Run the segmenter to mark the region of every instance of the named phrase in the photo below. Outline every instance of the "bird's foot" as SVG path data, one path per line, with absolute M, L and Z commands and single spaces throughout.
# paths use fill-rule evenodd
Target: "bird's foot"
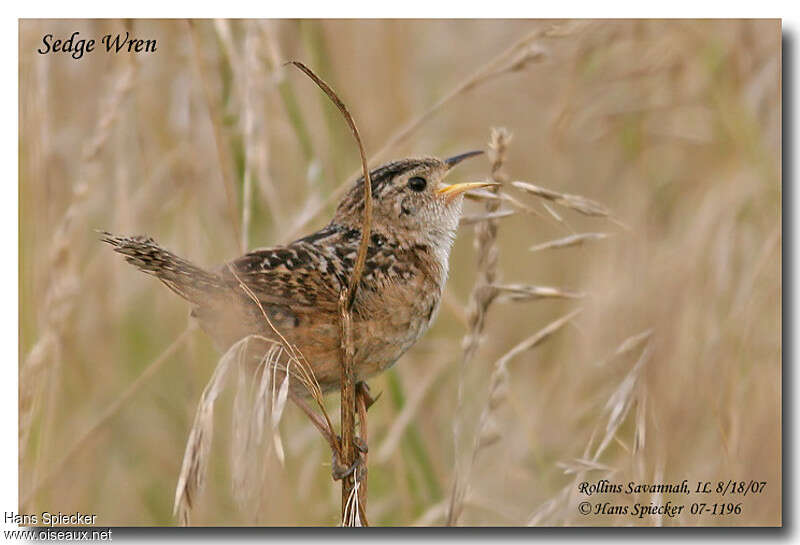
M 354 445 L 356 448 L 356 458 L 354 462 L 348 466 L 339 459 L 338 453 L 334 450 L 332 456 L 332 477 L 335 481 L 344 479 L 351 475 L 364 464 L 364 456 L 368 451 L 368 445 L 359 437 L 354 437 Z M 338 436 L 339 444 L 341 444 L 341 438 Z
M 334 452 L 332 462 L 332 477 L 334 481 L 342 480 L 352 475 L 358 466 L 360 459 L 358 458 L 349 466 L 348 466 L 339 462 L 338 455 Z

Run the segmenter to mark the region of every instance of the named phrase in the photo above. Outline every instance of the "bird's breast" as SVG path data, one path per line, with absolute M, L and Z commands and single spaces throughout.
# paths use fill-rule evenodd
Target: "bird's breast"
M 428 330 L 437 313 L 447 272 L 445 268 L 422 255 L 417 255 L 412 259 L 400 260 L 398 265 L 385 274 L 365 275 L 366 285 L 362 284 L 356 303 L 355 332 L 356 358 L 359 362 L 359 377 L 365 379 L 384 370 L 393 364 Z

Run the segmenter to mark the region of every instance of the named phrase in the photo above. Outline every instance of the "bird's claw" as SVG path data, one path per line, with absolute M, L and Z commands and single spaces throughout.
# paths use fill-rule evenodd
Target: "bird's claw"
M 360 462 L 360 458 L 357 458 L 349 467 L 339 462 L 338 455 L 334 452 L 332 463 L 332 477 L 334 481 L 342 480 L 353 474 Z
M 358 469 L 360 471 L 364 466 L 365 456 L 368 452 L 368 445 L 359 436 L 353 437 L 353 443 L 356 449 L 356 458 L 354 462 L 348 466 L 341 462 L 337 450 L 333 450 L 332 459 L 332 476 L 334 480 L 341 480 L 350 476 Z M 341 437 L 337 435 L 338 444 L 341 445 Z
M 355 471 L 363 466 L 364 459 L 363 454 L 367 453 L 367 445 L 359 438 L 357 437 L 353 439 L 357 450 L 357 455 L 355 460 L 352 464 L 348 466 L 341 462 L 339 458 L 338 453 L 334 450 L 332 457 L 332 477 L 334 481 L 342 480 L 354 474 Z

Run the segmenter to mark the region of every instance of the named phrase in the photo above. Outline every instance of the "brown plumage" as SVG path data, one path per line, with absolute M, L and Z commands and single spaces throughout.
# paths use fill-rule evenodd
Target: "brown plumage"
M 120 237 L 105 232 L 101 238 L 140 270 L 151 274 L 193 305 L 193 314 L 222 351 L 240 339 L 251 334 L 277 339 L 258 307 L 238 282 L 245 284 L 257 298 L 273 325 L 291 344 L 296 345 L 311 366 L 323 392 L 338 388 L 340 375 L 340 330 L 338 314 L 338 295 L 347 286 L 357 254 L 364 203 L 363 178 L 358 180 L 344 197 L 330 223 L 321 230 L 284 246 L 255 250 L 211 272 L 203 269 L 158 246 L 154 239 L 142 237 Z M 365 380 L 389 367 L 422 336 L 435 318 L 448 272 L 448 257 L 460 216 L 463 191 L 488 185 L 484 183 L 444 185 L 442 181 L 454 164 L 479 152 L 471 152 L 444 161 L 432 158 L 404 160 L 390 163 L 371 172 L 373 199 L 373 221 L 366 261 L 353 309 L 356 380 Z M 292 381 L 292 389 L 299 394 L 307 393 L 301 383 Z M 255 357 L 264 352 L 266 345 L 253 347 Z

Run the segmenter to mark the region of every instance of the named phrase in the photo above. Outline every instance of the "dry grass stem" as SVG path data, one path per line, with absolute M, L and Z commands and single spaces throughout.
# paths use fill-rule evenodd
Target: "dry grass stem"
M 362 507 L 362 502 L 359 498 L 359 491 L 361 484 L 355 475 L 353 485 L 348 491 L 348 495 L 345 501 L 341 524 L 342 527 L 359 527 L 364 526 L 361 516 L 363 512 Z
M 200 46 L 201 42 L 195 27 L 196 23 L 191 20 L 187 20 L 190 40 L 192 44 L 199 77 L 212 129 L 227 206 L 236 241 L 242 241 L 241 227 L 236 209 L 236 185 L 231 172 L 232 161 L 223 135 L 222 122 L 222 115 L 213 94 L 205 65 L 204 53 Z
M 498 194 L 494 186 L 487 189 L 473 189 L 464 194 L 465 199 L 476 201 L 501 201 L 505 197 L 501 194 Z
M 290 370 L 279 374 L 280 358 L 283 348 L 275 342 L 267 351 L 254 372 L 250 372 L 246 365 L 238 365 L 236 392 L 233 414 L 231 452 L 233 480 L 233 493 L 241 509 L 256 504 L 257 496 L 265 471 L 264 448 L 274 448 L 275 454 L 283 467 L 285 457 L 284 450 L 279 431 L 279 425 L 288 396 L 289 380 L 291 372 L 291 359 L 286 365 Z M 271 441 L 265 445 L 266 429 L 268 421 L 271 427 Z
M 606 364 L 613 360 L 631 352 L 640 346 L 644 342 L 649 340 L 653 333 L 653 329 L 647 329 L 647 330 L 624 339 L 611 355 L 601 361 L 596 365 L 601 366 Z
M 481 333 L 484 328 L 486 313 L 496 294 L 491 285 L 495 283 L 497 275 L 498 252 L 497 241 L 498 224 L 497 219 L 490 219 L 478 224 L 475 230 L 475 246 L 477 254 L 477 264 L 478 276 L 474 285 L 467 311 L 469 329 L 462 342 L 462 346 L 464 353 L 462 366 L 469 362 L 477 349 Z M 492 129 L 489 144 L 491 180 L 501 185 L 489 188 L 484 192 L 497 195 L 505 179 L 500 172 L 511 136 L 506 129 Z M 500 205 L 498 201 L 488 200 L 485 205 L 486 214 L 496 213 Z
M 354 358 L 355 352 L 352 335 L 352 308 L 355 301 L 365 262 L 369 244 L 372 218 L 372 188 L 366 153 L 357 127 L 349 111 L 334 91 L 310 69 L 298 61 L 291 61 L 291 64 L 297 67 L 316 83 L 326 94 L 341 112 L 356 142 L 360 154 L 364 189 L 364 210 L 358 252 L 349 281 L 347 289 L 340 294 L 339 306 L 342 350 L 341 377 L 341 438 L 340 461 L 347 467 L 354 463 L 359 455 L 356 451 L 355 439 L 356 387 L 355 381 Z M 358 494 L 358 469 L 353 474 L 342 479 L 342 521 L 351 525 L 367 525 L 365 501 Z M 366 468 L 362 468 L 361 478 L 366 479 Z
M 649 342 L 643 349 L 639 358 L 609 399 L 605 407 L 608 420 L 604 436 L 591 459 L 598 460 L 615 435 L 636 400 L 642 398 L 642 391 L 639 387 L 639 382 L 644 367 L 650 359 L 652 352 Z M 642 414 L 640 423 L 642 424 L 637 440 L 643 443 L 645 434 L 644 423 L 644 418 Z
M 228 22 L 216 19 L 214 25 L 234 73 L 235 88 L 240 90 L 240 118 L 241 130 L 244 142 L 244 165 L 242 185 L 241 229 L 240 252 L 245 253 L 249 247 L 249 235 L 252 211 L 253 173 L 253 161 L 259 150 L 254 149 L 256 142 L 254 126 L 255 120 L 252 78 L 258 63 L 252 61 L 255 55 L 255 46 L 252 42 L 252 33 L 248 32 L 244 49 L 245 60 L 241 60 L 241 54 L 236 54 Z
M 172 511 L 194 524 L 274 526 L 360 524 L 388 525 L 716 525 L 781 525 L 781 298 L 781 26 L 776 20 L 612 20 L 581 22 L 526 20 L 203 20 L 47 21 L 21 19 L 19 25 L 19 289 L 19 467 L 20 512 L 92 512 L 105 524 L 179 524 Z M 363 170 L 389 160 L 471 149 L 503 122 L 514 125 L 513 149 L 493 133 L 484 179 L 502 178 L 503 187 L 468 192 L 435 324 L 390 370 L 369 380 L 384 401 L 369 412 L 362 384 L 345 385 L 346 431 L 371 444 L 344 495 L 330 479 L 344 469 L 338 395 L 324 395 L 308 361 L 251 286 L 233 286 L 232 295 L 255 311 L 260 332 L 236 353 L 219 355 L 207 336 L 183 330 L 188 305 L 102 250 L 92 229 L 155 235 L 207 263 L 224 263 L 254 246 L 293 241 L 321 227 Z M 769 481 L 766 489 L 736 517 L 581 515 L 581 492 L 581 482 L 676 482 L 693 475 L 704 481 L 750 478 Z M 62 39 L 78 29 L 81 36 L 113 35 L 159 39 L 157 54 L 94 57 L 75 62 L 36 53 L 45 32 Z M 370 152 L 355 160 L 350 132 L 326 97 L 282 62 L 299 58 L 359 101 L 347 105 Z M 339 279 L 356 305 L 326 326 L 343 347 L 332 352 L 344 365 L 362 330 L 360 283 L 352 276 Z M 645 492 L 619 498 L 648 505 L 677 500 L 674 495 Z M 477 182 L 482 167 L 471 162 L 460 172 Z M 582 313 L 544 332 L 581 306 Z
M 190 334 L 195 327 L 191 322 L 184 331 L 156 358 L 150 363 L 134 382 L 105 409 L 93 424 L 82 433 L 66 450 L 61 459 L 52 465 L 48 474 L 32 487 L 20 503 L 22 507 L 29 505 L 38 492 L 51 484 L 57 477 L 65 475 L 66 464 L 88 444 L 93 437 L 109 423 L 112 419 L 141 389 L 188 339 Z
M 531 349 L 537 346 L 558 331 L 568 323 L 583 310 L 579 308 L 560 318 L 553 321 L 537 332 L 519 343 L 507 352 L 495 363 L 494 368 L 497 369 L 506 367 L 509 362 L 518 355 Z
M 549 249 L 558 249 L 583 245 L 585 242 L 606 239 L 609 235 L 605 233 L 581 233 L 546 242 L 531 246 L 529 250 L 533 252 Z
M 550 299 L 554 298 L 567 299 L 578 299 L 586 297 L 586 293 L 565 290 L 555 287 L 527 285 L 528 284 L 519 284 L 499 285 L 495 284 L 490 287 L 497 291 L 497 302 L 527 302 L 542 299 Z
M 516 188 L 546 200 L 551 201 L 559 205 L 573 210 L 588 216 L 609 217 L 609 210 L 603 205 L 597 202 L 582 196 L 556 192 L 522 181 L 512 181 L 511 185 Z
M 338 443 L 335 439 L 334 429 L 324 404 L 321 388 L 312 367 L 297 346 L 290 344 L 280 331 L 273 324 L 258 298 L 248 286 L 242 282 L 235 270 L 230 265 L 228 269 L 239 282 L 239 286 L 256 305 L 259 309 L 265 322 L 273 333 L 278 337 L 289 360 L 295 364 L 292 376 L 300 381 L 317 404 L 325 421 L 325 425 L 320 427 L 318 419 L 311 418 L 328 442 L 331 447 L 338 451 Z M 312 415 L 306 410 L 308 405 L 298 404 L 310 417 Z M 289 372 L 288 362 L 285 371 Z M 297 402 L 297 398 L 292 397 L 293 401 Z
M 449 359 L 443 357 L 434 362 L 432 366 L 420 381 L 416 384 L 402 410 L 394 419 L 382 443 L 377 451 L 376 460 L 378 464 L 386 463 L 396 450 L 408 426 L 417 415 L 424 400 L 431 391 L 432 386 L 451 363 Z
M 502 219 L 514 215 L 514 210 L 497 210 L 499 211 L 481 214 L 467 215 L 462 216 L 460 223 L 461 226 L 466 226 L 489 220 Z
M 527 34 L 499 55 L 495 57 L 482 67 L 474 72 L 420 115 L 413 119 L 392 136 L 380 149 L 374 156 L 382 157 L 384 153 L 401 143 L 412 135 L 427 121 L 451 101 L 457 97 L 497 77 L 511 72 L 523 70 L 528 63 L 539 61 L 544 58 L 544 52 L 539 48 L 530 46 L 532 42 L 546 33 L 545 29 L 537 29 Z
M 602 463 L 599 459 L 612 441 L 616 441 L 629 456 L 641 453 L 645 445 L 647 404 L 647 395 L 642 379 L 643 368 L 651 357 L 651 351 L 649 339 L 652 331 L 648 330 L 640 334 L 630 337 L 621 343 L 614 354 L 607 361 L 628 353 L 646 342 L 637 360 L 610 397 L 604 409 L 604 415 L 608 420 L 599 446 L 591 453 L 599 427 L 596 427 L 585 447 L 582 457 L 555 464 L 567 474 L 574 474 L 574 479 L 557 495 L 543 504 L 529 517 L 528 525 L 554 524 L 560 519 L 554 518 L 558 513 L 561 506 L 562 522 L 568 520 L 568 513 L 573 513 L 578 500 L 578 484 L 586 479 L 586 473 L 594 471 L 602 473 L 598 478 L 612 479 L 622 468 Z M 634 425 L 634 442 L 633 449 L 628 448 L 617 436 L 617 432 L 634 404 L 636 405 L 636 413 Z M 664 482 L 659 479 L 652 482 Z
M 574 474 L 589 471 L 602 471 L 608 473 L 614 473 L 618 471 L 618 469 L 595 461 L 581 458 L 575 458 L 568 462 L 557 462 L 556 466 L 564 470 L 564 474 Z
M 554 208 L 549 205 L 545 201 L 541 201 L 542 206 L 550 215 L 555 220 L 560 223 L 564 223 L 564 219 Z
M 289 377 L 298 380 L 313 393 L 313 388 L 303 364 L 289 345 L 258 335 L 251 335 L 234 343 L 219 360 L 214 372 L 202 394 L 186 446 L 176 489 L 173 513 L 184 526 L 190 524 L 190 516 L 204 483 L 209 451 L 213 436 L 214 405 L 217 398 L 227 385 L 233 368 L 238 370 L 237 390 L 234 403 L 232 457 L 233 493 L 242 507 L 251 504 L 263 477 L 266 448 L 273 447 L 279 460 L 283 461 L 283 448 L 278 428 L 289 393 Z M 253 352 L 252 343 L 266 343 L 268 347 L 254 372 L 249 364 Z M 272 431 L 269 444 L 264 442 L 267 421 Z
M 302 63 L 297 61 L 291 61 L 292 65 L 296 66 L 315 82 L 335 104 L 342 114 L 356 142 L 360 155 L 362 171 L 364 182 L 364 214 L 362 224 L 361 236 L 357 256 L 349 283 L 348 291 L 347 310 L 353 305 L 366 258 L 366 254 L 369 243 L 373 207 L 371 182 L 366 153 L 359 132 L 351 115 L 344 104 L 330 87 L 312 71 Z
M 198 493 L 203 489 L 209 452 L 213 435 L 213 412 L 216 399 L 226 385 L 228 372 L 232 362 L 241 366 L 250 338 L 246 337 L 230 347 L 220 360 L 212 376 L 202 394 L 188 439 L 176 488 L 173 509 L 173 516 L 177 515 L 182 525 L 187 526 L 190 521 L 190 513 L 196 502 Z
M 457 521 L 464 506 L 464 499 L 468 492 L 470 475 L 481 452 L 490 446 L 496 444 L 503 436 L 497 424 L 497 411 L 507 400 L 510 386 L 509 382 L 510 378 L 508 368 L 510 361 L 519 355 L 538 346 L 562 328 L 583 310 L 578 309 L 552 322 L 534 334 L 519 343 L 497 360 L 493 366 L 490 380 L 488 400 L 480 416 L 470 459 L 463 478 L 464 485 L 457 490 L 457 496 L 450 502 L 455 511 L 448 515 L 448 522 Z
M 504 202 L 510 205 L 515 211 L 524 213 L 542 219 L 549 218 L 533 207 L 525 203 L 506 193 L 501 192 L 495 193 L 488 189 L 482 190 L 473 190 L 465 194 L 466 198 L 476 201 L 489 201 Z M 558 223 L 562 224 L 565 222 L 560 217 L 554 216 Z
M 100 115 L 93 136 L 84 148 L 82 155 L 82 160 L 86 166 L 99 158 L 99 154 L 104 148 L 111 135 L 111 130 L 119 116 L 123 101 L 128 97 L 135 80 L 138 70 L 135 63 L 126 63 L 114 81 L 114 86 Z
M 257 53 L 263 50 L 262 34 L 253 21 L 245 21 L 245 35 L 240 48 L 236 46 L 229 21 L 218 19 L 213 22 L 215 30 L 222 46 L 221 50 L 232 69 L 236 102 L 235 108 L 243 142 L 243 173 L 242 188 L 241 235 L 240 251 L 245 252 L 249 247 L 249 234 L 252 218 L 254 179 L 258 179 L 273 221 L 278 226 L 281 222 L 282 216 L 277 196 L 269 175 L 269 159 L 268 132 L 263 129 L 267 115 L 260 97 L 266 93 L 265 83 L 269 78 Z
M 114 80 L 88 143 L 82 147 L 80 172 L 69 193 L 70 200 L 65 212 L 55 227 L 51 245 L 47 254 L 44 296 L 41 307 L 45 312 L 39 320 L 40 337 L 25 357 L 19 371 L 19 457 L 23 457 L 28 446 L 30 430 L 44 403 L 43 397 L 47 391 L 46 413 L 43 424 L 43 439 L 37 448 L 31 486 L 34 491 L 28 494 L 30 498 L 41 485 L 38 481 L 39 455 L 50 435 L 49 427 L 53 420 L 62 347 L 72 313 L 81 290 L 80 255 L 85 249 L 87 227 L 86 222 L 91 204 L 89 188 L 96 183 L 96 164 L 112 134 L 112 130 L 120 116 L 123 105 L 133 86 L 137 72 L 135 63 L 124 63 Z
M 244 176 L 242 188 L 242 226 L 240 250 L 245 253 L 249 247 L 249 235 L 252 212 L 253 186 L 253 179 L 256 168 L 254 164 L 260 153 L 267 154 L 266 146 L 259 148 L 255 128 L 255 96 L 258 91 L 255 87 L 253 79 L 258 77 L 258 71 L 259 64 L 256 57 L 257 45 L 253 29 L 248 27 L 244 48 L 245 59 L 244 82 L 242 86 L 244 96 L 242 107 L 243 112 L 242 119 L 242 131 L 245 144 L 244 149 Z
M 271 321 L 259 300 L 249 287 L 241 281 L 235 270 L 229 266 L 229 270 L 239 282 L 239 286 L 258 307 L 266 323 L 279 341 L 256 335 L 245 337 L 230 347 L 219 361 L 214 372 L 201 397 L 186 447 L 176 490 L 173 512 L 184 526 L 189 524 L 191 512 L 196 503 L 197 495 L 203 486 L 213 432 L 214 403 L 227 383 L 232 364 L 237 367 L 239 380 L 234 406 L 232 455 L 234 492 L 241 506 L 251 504 L 263 475 L 265 425 L 268 419 L 272 430 L 270 446 L 274 447 L 279 461 L 283 464 L 284 452 L 279 432 L 279 423 L 289 396 L 290 377 L 301 382 L 316 402 L 324 418 L 324 423 L 313 417 L 310 409 L 303 403 L 297 404 L 307 413 L 336 453 L 338 446 L 330 419 L 324 406 L 321 389 L 310 365 L 296 346 L 289 343 Z M 248 368 L 252 340 L 269 344 L 255 372 Z M 285 363 L 281 363 L 281 356 L 285 356 Z M 291 397 L 297 403 L 298 398 Z
M 364 445 L 369 445 L 368 421 L 367 414 L 370 403 L 374 403 L 378 398 L 372 399 L 364 383 L 359 383 L 356 389 L 356 403 L 359 422 L 360 438 Z M 366 517 L 366 510 L 368 490 L 368 461 L 369 455 L 367 451 L 362 454 L 363 467 L 360 469 L 361 475 L 356 477 L 359 481 L 359 488 L 358 492 L 360 500 L 359 504 L 363 518 L 362 522 L 364 526 L 370 526 Z
M 461 423 L 458 416 L 462 413 L 466 369 L 478 348 L 488 309 L 497 294 L 497 290 L 492 287 L 497 279 L 498 255 L 497 235 L 498 229 L 498 219 L 490 219 L 476 225 L 474 242 L 477 255 L 477 276 L 467 309 L 468 330 L 462 341 L 462 355 L 460 367 L 455 418 L 453 425 L 453 440 L 455 456 L 455 471 L 447 517 L 448 526 L 456 523 L 461 509 L 460 503 L 463 498 L 460 484 L 462 469 L 462 463 L 458 455 L 461 437 Z M 500 172 L 506 157 L 511 134 L 504 128 L 492 129 L 488 143 L 491 179 L 499 185 L 486 189 L 486 193 L 497 195 L 506 177 Z M 500 204 L 499 200 L 487 200 L 485 204 L 485 213 L 490 214 L 498 211 Z
M 562 505 L 567 503 L 571 494 L 576 486 L 575 482 L 571 482 L 560 491 L 560 492 L 545 502 L 536 510 L 531 514 L 527 522 L 527 526 L 541 526 L 546 524 Z

